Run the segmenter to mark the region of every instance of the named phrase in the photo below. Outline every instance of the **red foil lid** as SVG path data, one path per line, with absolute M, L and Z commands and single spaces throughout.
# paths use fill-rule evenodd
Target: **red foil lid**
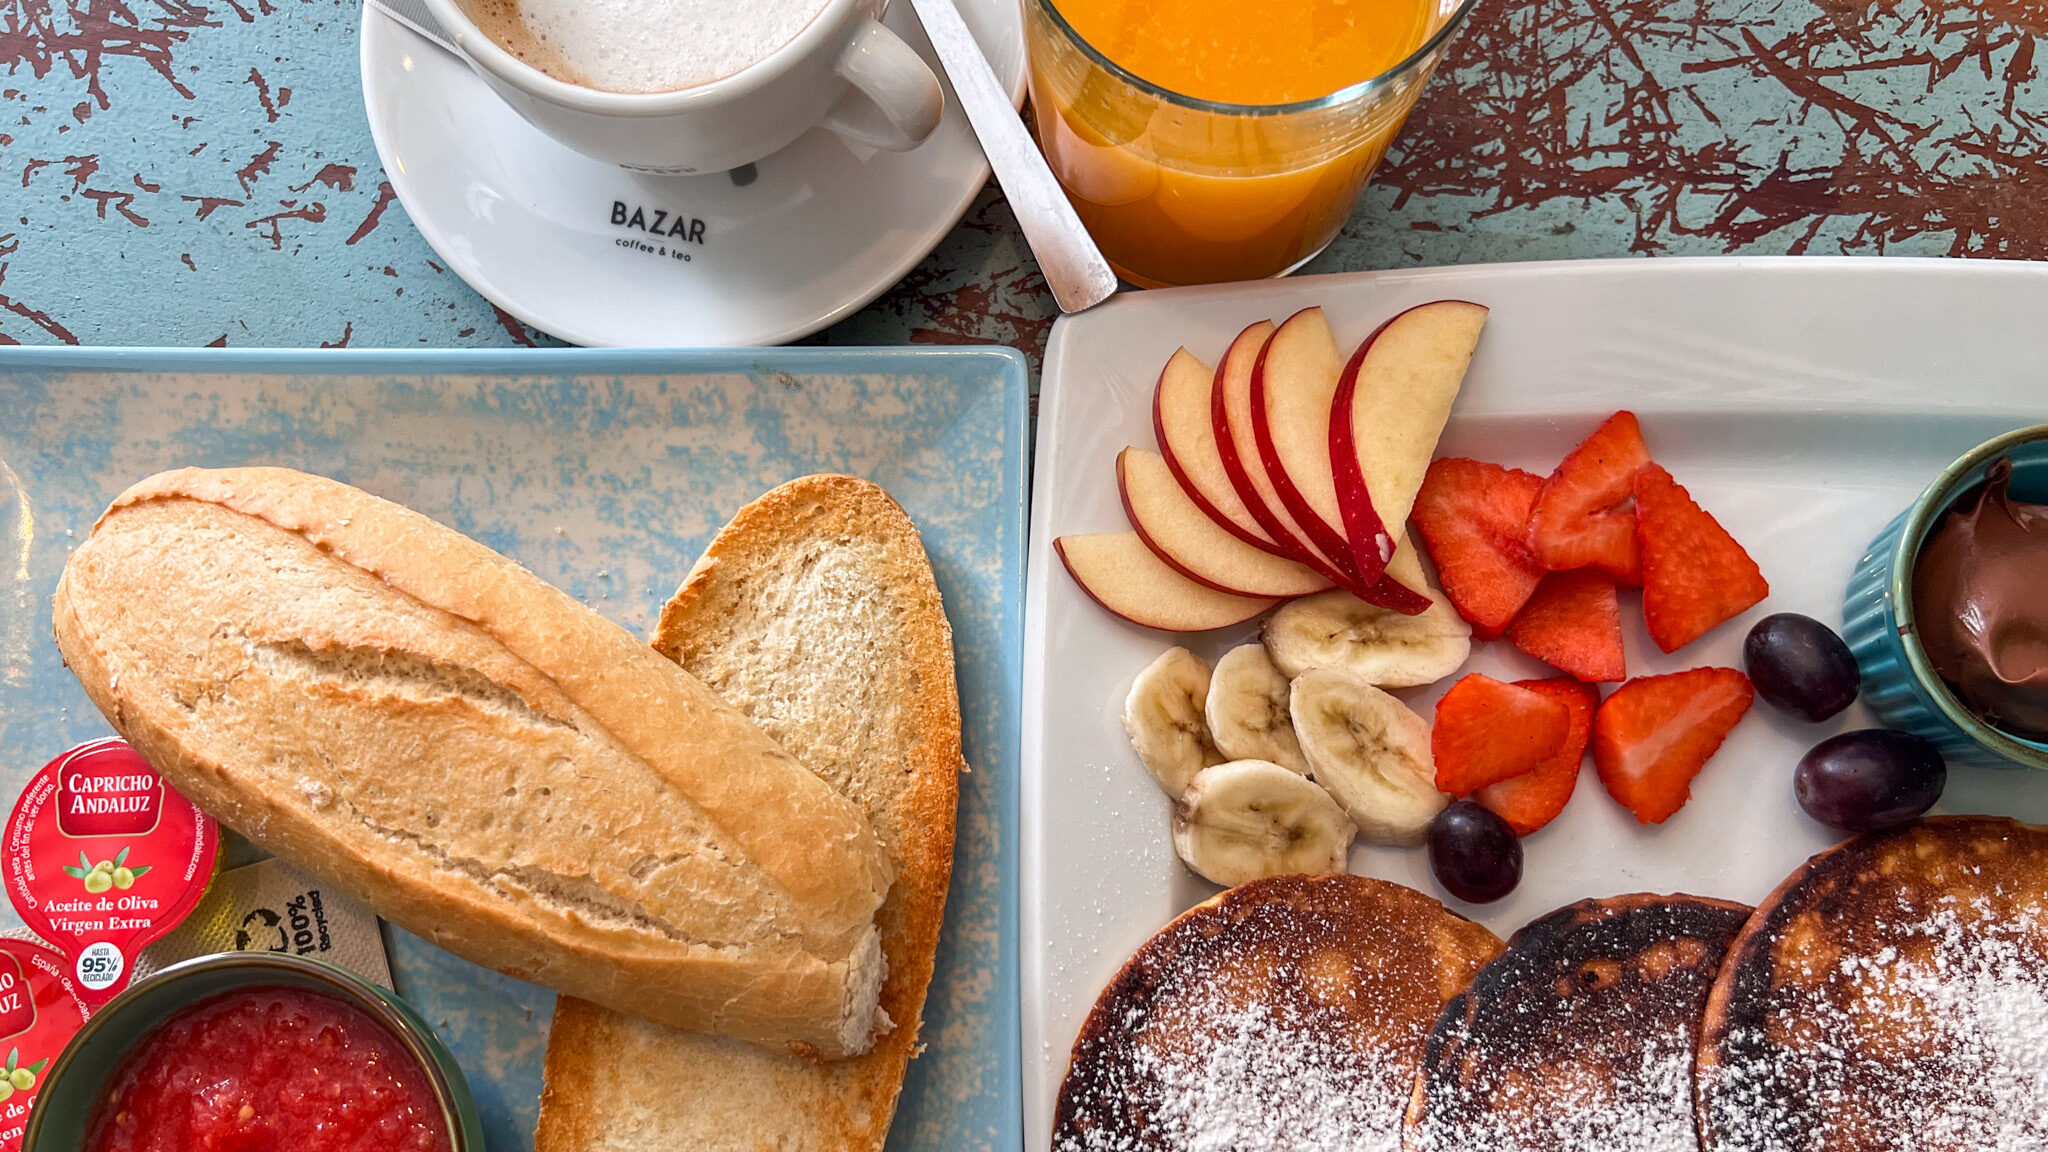
M 125 742 L 111 738 L 73 748 L 44 767 L 25 787 L 8 820 L 0 863 L 10 901 L 29 928 L 68 957 L 77 991 L 91 1009 L 111 999 L 129 984 L 135 957 L 143 947 L 175 928 L 196 906 L 212 877 L 218 838 L 215 822 L 164 782 L 162 776 Z
M 15 1152 L 20 1148 L 30 1111 L 51 1063 L 88 1018 L 89 1010 L 70 978 L 71 962 L 61 953 L 44 945 L 23 939 L 0 939 L 0 1152 Z

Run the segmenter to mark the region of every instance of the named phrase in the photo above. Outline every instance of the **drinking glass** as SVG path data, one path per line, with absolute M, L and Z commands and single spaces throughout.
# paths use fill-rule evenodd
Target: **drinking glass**
M 1320 252 L 1335 235 L 1475 0 L 1433 0 L 1424 41 L 1410 56 L 1379 75 L 1319 98 L 1272 105 L 1231 104 L 1192 98 L 1149 83 L 1119 66 L 1082 38 L 1049 0 L 1024 0 L 1032 104 L 1040 146 L 1087 228 L 1120 275 L 1147 288 L 1263 278 L 1290 273 Z

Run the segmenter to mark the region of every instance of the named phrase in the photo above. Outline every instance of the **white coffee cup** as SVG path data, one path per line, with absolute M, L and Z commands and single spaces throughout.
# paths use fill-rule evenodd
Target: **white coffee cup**
M 913 49 L 879 22 L 888 0 L 827 0 L 818 15 L 787 44 L 731 76 L 689 88 L 653 93 L 610 92 L 563 82 L 513 56 L 478 27 L 458 0 L 424 0 L 428 8 L 475 71 L 529 123 L 577 152 L 633 170 L 664 174 L 723 172 L 758 161 L 790 144 L 812 127 L 822 126 L 855 143 L 897 152 L 917 147 L 936 129 L 944 108 L 943 92 L 931 69 Z

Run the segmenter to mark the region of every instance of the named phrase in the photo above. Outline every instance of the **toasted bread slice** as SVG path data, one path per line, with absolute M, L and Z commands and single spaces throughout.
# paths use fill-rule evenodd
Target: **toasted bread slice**
M 1183 1149 L 1390 1149 L 1396 1146 L 1427 1032 L 1448 1000 L 1501 948 L 1497 937 L 1420 893 L 1393 883 L 1347 875 L 1278 877 L 1231 889 L 1182 915 L 1144 945 L 1105 988 L 1076 1042 L 1054 1119 L 1053 1152 L 1172 1152 Z
M 845 476 L 814 476 L 784 484 L 743 509 L 712 543 L 662 614 L 654 647 L 689 669 L 864 810 L 896 864 L 896 878 L 878 915 L 888 970 L 880 1002 L 894 1025 L 865 1056 L 831 1063 L 773 1054 L 720 1038 L 663 1028 L 571 998 L 559 1000 L 549 1043 L 536 1152 L 859 1152 L 883 1147 L 918 1032 L 950 879 L 959 775 L 964 769 L 950 628 L 917 529 L 879 486 Z
M 1561 1149 L 1599 1149 L 1603 1152 L 1658 1152 L 1696 1147 L 1692 1086 L 1698 1028 L 1715 975 L 1751 910 L 1743 905 L 1688 896 L 1631 895 L 1575 903 L 1528 924 L 1447 1007 L 1429 1039 L 1409 1116 L 1405 1147 L 1415 1152 L 1550 1152 Z
M 1710 1152 L 1907 1152 L 2048 1149 L 2048 830 L 1997 817 L 1936 817 L 1855 838 L 1813 858 L 1761 905 L 1738 937 L 1710 996 L 1698 1054 L 1697 1095 L 1702 1146 Z

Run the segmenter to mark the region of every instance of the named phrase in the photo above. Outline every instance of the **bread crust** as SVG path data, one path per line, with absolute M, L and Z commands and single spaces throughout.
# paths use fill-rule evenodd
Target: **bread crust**
M 663 612 L 653 646 L 718 688 L 812 767 L 869 801 L 871 815 L 896 864 L 896 880 L 877 919 L 889 968 L 880 1002 L 896 1026 L 858 1059 L 824 1063 L 744 1052 L 713 1038 L 662 1028 L 574 999 L 558 1001 L 550 1038 L 536 1152 L 667 1149 L 879 1152 L 886 1140 L 910 1058 L 915 1053 L 951 875 L 962 751 L 951 630 L 915 524 L 879 486 L 852 477 L 820 474 L 785 483 L 742 509 L 712 542 Z M 835 617 L 811 618 L 822 606 L 779 603 L 768 609 L 793 565 L 830 566 L 835 555 L 856 567 L 878 598 L 876 618 L 845 623 L 892 649 L 902 667 L 887 670 L 909 686 L 870 747 L 820 714 L 818 687 L 807 680 L 839 656 L 822 645 L 796 641 L 781 655 L 759 651 L 786 621 L 750 619 L 765 610 L 805 614 L 802 622 L 836 629 Z M 903 788 L 876 795 L 875 782 L 902 779 Z M 744 618 L 754 630 L 740 635 L 734 622 Z
M 927 554 L 911 517 L 877 484 L 851 476 L 827 474 L 785 482 L 746 507 L 716 537 L 662 613 L 652 648 L 687 670 L 703 662 L 706 646 L 699 622 L 721 609 L 718 598 L 736 591 L 745 574 L 729 581 L 717 569 L 721 564 L 744 568 L 748 557 L 761 554 L 793 530 L 832 531 L 884 540 L 878 575 L 904 601 L 903 651 L 921 688 L 909 703 L 910 727 L 917 735 L 910 769 L 920 783 L 901 812 L 903 832 L 887 849 L 894 862 L 901 905 L 915 912 L 904 950 L 910 958 L 921 955 L 922 975 L 912 970 L 890 987 L 923 989 L 929 982 L 955 845 L 959 774 L 966 769 L 961 746 L 961 721 L 951 629 Z M 890 1009 L 896 1020 L 915 1019 L 915 1011 L 900 1015 Z M 891 956 L 892 977 L 898 962 Z
M 591 999 L 777 1048 L 793 1044 L 832 1055 L 862 1050 L 872 1035 L 880 970 L 873 917 L 892 876 L 889 862 L 866 819 L 704 685 L 510 560 L 422 515 L 334 481 L 277 468 L 172 471 L 143 481 L 118 498 L 68 564 L 53 602 L 58 646 L 101 712 L 190 798 L 261 845 L 367 900 L 382 915 L 476 962 Z M 517 799 L 483 805 L 409 797 L 434 770 L 446 789 L 495 772 L 530 789 Z M 696 844 L 668 841 L 644 813 L 666 797 Z M 515 836 L 491 822 L 537 819 L 552 818 Z M 648 846 L 630 865 L 611 856 L 642 839 Z M 362 815 L 378 802 L 397 815 L 380 824 Z M 465 847 L 445 850 L 459 826 Z

